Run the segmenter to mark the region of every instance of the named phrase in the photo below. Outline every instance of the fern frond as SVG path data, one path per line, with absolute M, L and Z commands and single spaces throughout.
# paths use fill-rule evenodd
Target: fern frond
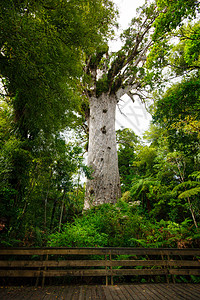
M 193 177 L 199 179 L 200 177 L 200 171 L 197 171 L 193 172 L 193 173 L 189 175 L 189 177 Z
M 190 197 L 196 195 L 200 193 L 200 187 L 198 187 L 196 188 L 190 189 L 182 193 L 177 197 L 180 199 Z
M 190 188 L 200 186 L 200 182 L 196 181 L 194 181 L 188 180 L 190 181 L 186 181 L 182 183 L 181 183 L 174 188 L 173 191 L 173 192 L 178 191 L 184 190 Z

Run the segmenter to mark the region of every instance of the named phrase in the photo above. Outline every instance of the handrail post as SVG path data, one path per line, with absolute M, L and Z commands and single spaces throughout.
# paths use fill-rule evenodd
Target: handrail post
M 113 285 L 113 280 L 112 269 L 112 265 L 110 264 L 111 276 L 111 285 Z M 112 260 L 112 255 L 110 251 L 109 258 L 110 263 L 111 262 Z
M 39 273 L 39 275 L 38 275 L 36 280 L 35 287 L 38 287 L 40 275 L 40 272 Z M 40 261 L 42 261 L 42 255 L 40 255 Z M 39 266 L 38 271 L 42 271 L 41 270 L 41 266 L 40 268 Z
M 169 285 L 169 281 L 168 274 L 166 274 L 166 280 Z M 163 266 L 163 268 L 168 270 L 169 266 L 167 265 L 168 266 Z M 163 254 L 161 255 L 162 261 L 164 261 L 164 255 Z M 169 255 L 167 255 L 168 259 L 169 262 Z
M 175 284 L 175 278 L 173 274 L 171 275 L 172 277 L 173 284 Z M 168 262 L 170 259 L 169 254 L 167 255 L 168 257 Z
M 108 286 L 108 274 L 107 273 L 108 273 L 107 269 L 108 271 L 107 260 L 107 254 L 105 254 L 106 267 L 106 286 Z
M 47 269 L 46 265 L 44 268 L 44 271 L 42 275 L 42 289 L 44 287 L 45 279 L 45 272 Z M 47 253 L 45 261 L 48 261 L 48 255 Z

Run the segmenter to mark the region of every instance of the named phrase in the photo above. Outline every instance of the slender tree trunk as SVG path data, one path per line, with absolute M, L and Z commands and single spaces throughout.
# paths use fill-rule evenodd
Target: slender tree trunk
M 194 224 L 197 230 L 198 233 L 199 231 L 199 230 L 197 222 L 195 216 L 194 210 L 193 210 L 191 202 L 189 197 L 187 197 L 188 202 L 189 206 L 189 209 L 191 213 Z M 184 175 L 185 171 L 185 162 L 183 162 L 184 168 L 182 172 L 181 170 L 178 159 L 176 157 L 176 163 L 178 168 L 181 181 L 183 184 L 185 181 Z
M 199 230 L 197 222 L 195 217 L 194 210 L 193 210 L 191 202 L 189 197 L 187 197 L 188 202 L 190 211 L 193 219 L 193 221 L 198 233 L 199 233 Z
M 53 173 L 52 169 L 51 168 L 51 173 L 50 175 L 48 187 L 45 199 L 44 215 L 44 227 L 46 231 L 47 228 L 47 209 L 48 197 L 50 189 L 51 181 L 51 180 Z
M 115 120 L 115 115 L 117 100 L 116 95 L 110 95 L 107 93 L 103 93 L 99 98 L 91 97 L 90 100 L 89 132 L 88 164 L 93 170 L 92 179 L 88 180 L 86 186 L 86 194 L 84 206 L 84 210 L 93 206 L 105 203 L 115 203 L 121 195 L 120 183 L 118 165 L 118 160 L 116 143 Z
M 55 213 L 57 202 L 59 200 L 55 199 L 54 202 L 51 216 L 50 230 L 52 230 L 54 217 L 55 215 Z
M 64 207 L 64 203 L 66 191 L 64 190 L 62 201 L 61 210 L 59 224 L 58 232 L 60 232 L 62 223 L 63 213 Z

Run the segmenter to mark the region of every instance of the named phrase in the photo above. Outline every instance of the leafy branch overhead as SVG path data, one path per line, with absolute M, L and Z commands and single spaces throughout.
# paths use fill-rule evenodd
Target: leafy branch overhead
M 148 63 L 149 69 L 152 64 L 156 64 L 156 60 L 158 60 L 166 53 L 162 51 L 167 47 L 166 39 L 172 30 L 181 25 L 181 21 L 188 16 L 194 16 L 196 10 L 199 4 L 194 1 L 185 1 L 183 6 L 181 1 L 160 1 L 150 4 L 146 1 L 145 5 L 137 9 L 137 17 L 133 18 L 129 27 L 121 35 L 121 40 L 123 44 L 121 48 L 118 52 L 110 53 L 106 43 L 97 48 L 96 53 L 92 56 L 87 57 L 85 70 L 86 78 L 90 78 L 89 84 L 85 80 L 85 94 L 99 97 L 103 93 L 107 92 L 112 93 L 117 93 L 119 100 L 124 94 L 128 94 L 130 98 L 134 101 L 134 95 L 138 95 L 143 98 L 141 90 L 145 85 L 149 85 L 145 63 L 148 55 Z M 161 51 L 161 46 L 164 49 Z M 130 90 L 136 90 L 133 92 Z
M 0 37 L 0 71 L 3 87 L 2 92 L 2 96 L 10 97 L 14 108 L 15 120 L 19 132 L 24 138 L 31 137 L 37 137 L 41 129 L 47 136 L 49 132 L 54 133 L 65 128 L 69 124 L 73 124 L 72 119 L 76 116 L 72 113 L 79 110 L 80 103 L 80 89 L 76 88 L 80 86 L 79 82 L 82 75 L 82 69 L 83 53 L 93 53 L 98 44 L 102 43 L 112 31 L 111 24 L 115 18 L 115 13 L 112 2 L 106 0 L 102 2 L 101 0 L 93 1 L 89 0 L 51 1 L 14 1 L 1 1 L 0 6 L 0 26 L 1 30 Z

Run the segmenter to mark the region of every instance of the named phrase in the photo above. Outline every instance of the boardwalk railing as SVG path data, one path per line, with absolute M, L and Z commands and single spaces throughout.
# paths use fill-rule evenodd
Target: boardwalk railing
M 200 275 L 200 249 L 169 249 L 161 248 L 157 249 L 133 248 L 0 248 L 0 277 L 31 277 L 42 278 L 42 284 L 43 286 L 45 277 L 76 276 L 105 276 L 106 280 L 106 285 L 108 285 L 108 279 L 111 278 L 111 284 L 113 284 L 113 276 L 123 276 L 130 275 L 134 276 L 143 275 L 165 275 L 168 283 L 170 274 L 174 281 L 174 275 Z

